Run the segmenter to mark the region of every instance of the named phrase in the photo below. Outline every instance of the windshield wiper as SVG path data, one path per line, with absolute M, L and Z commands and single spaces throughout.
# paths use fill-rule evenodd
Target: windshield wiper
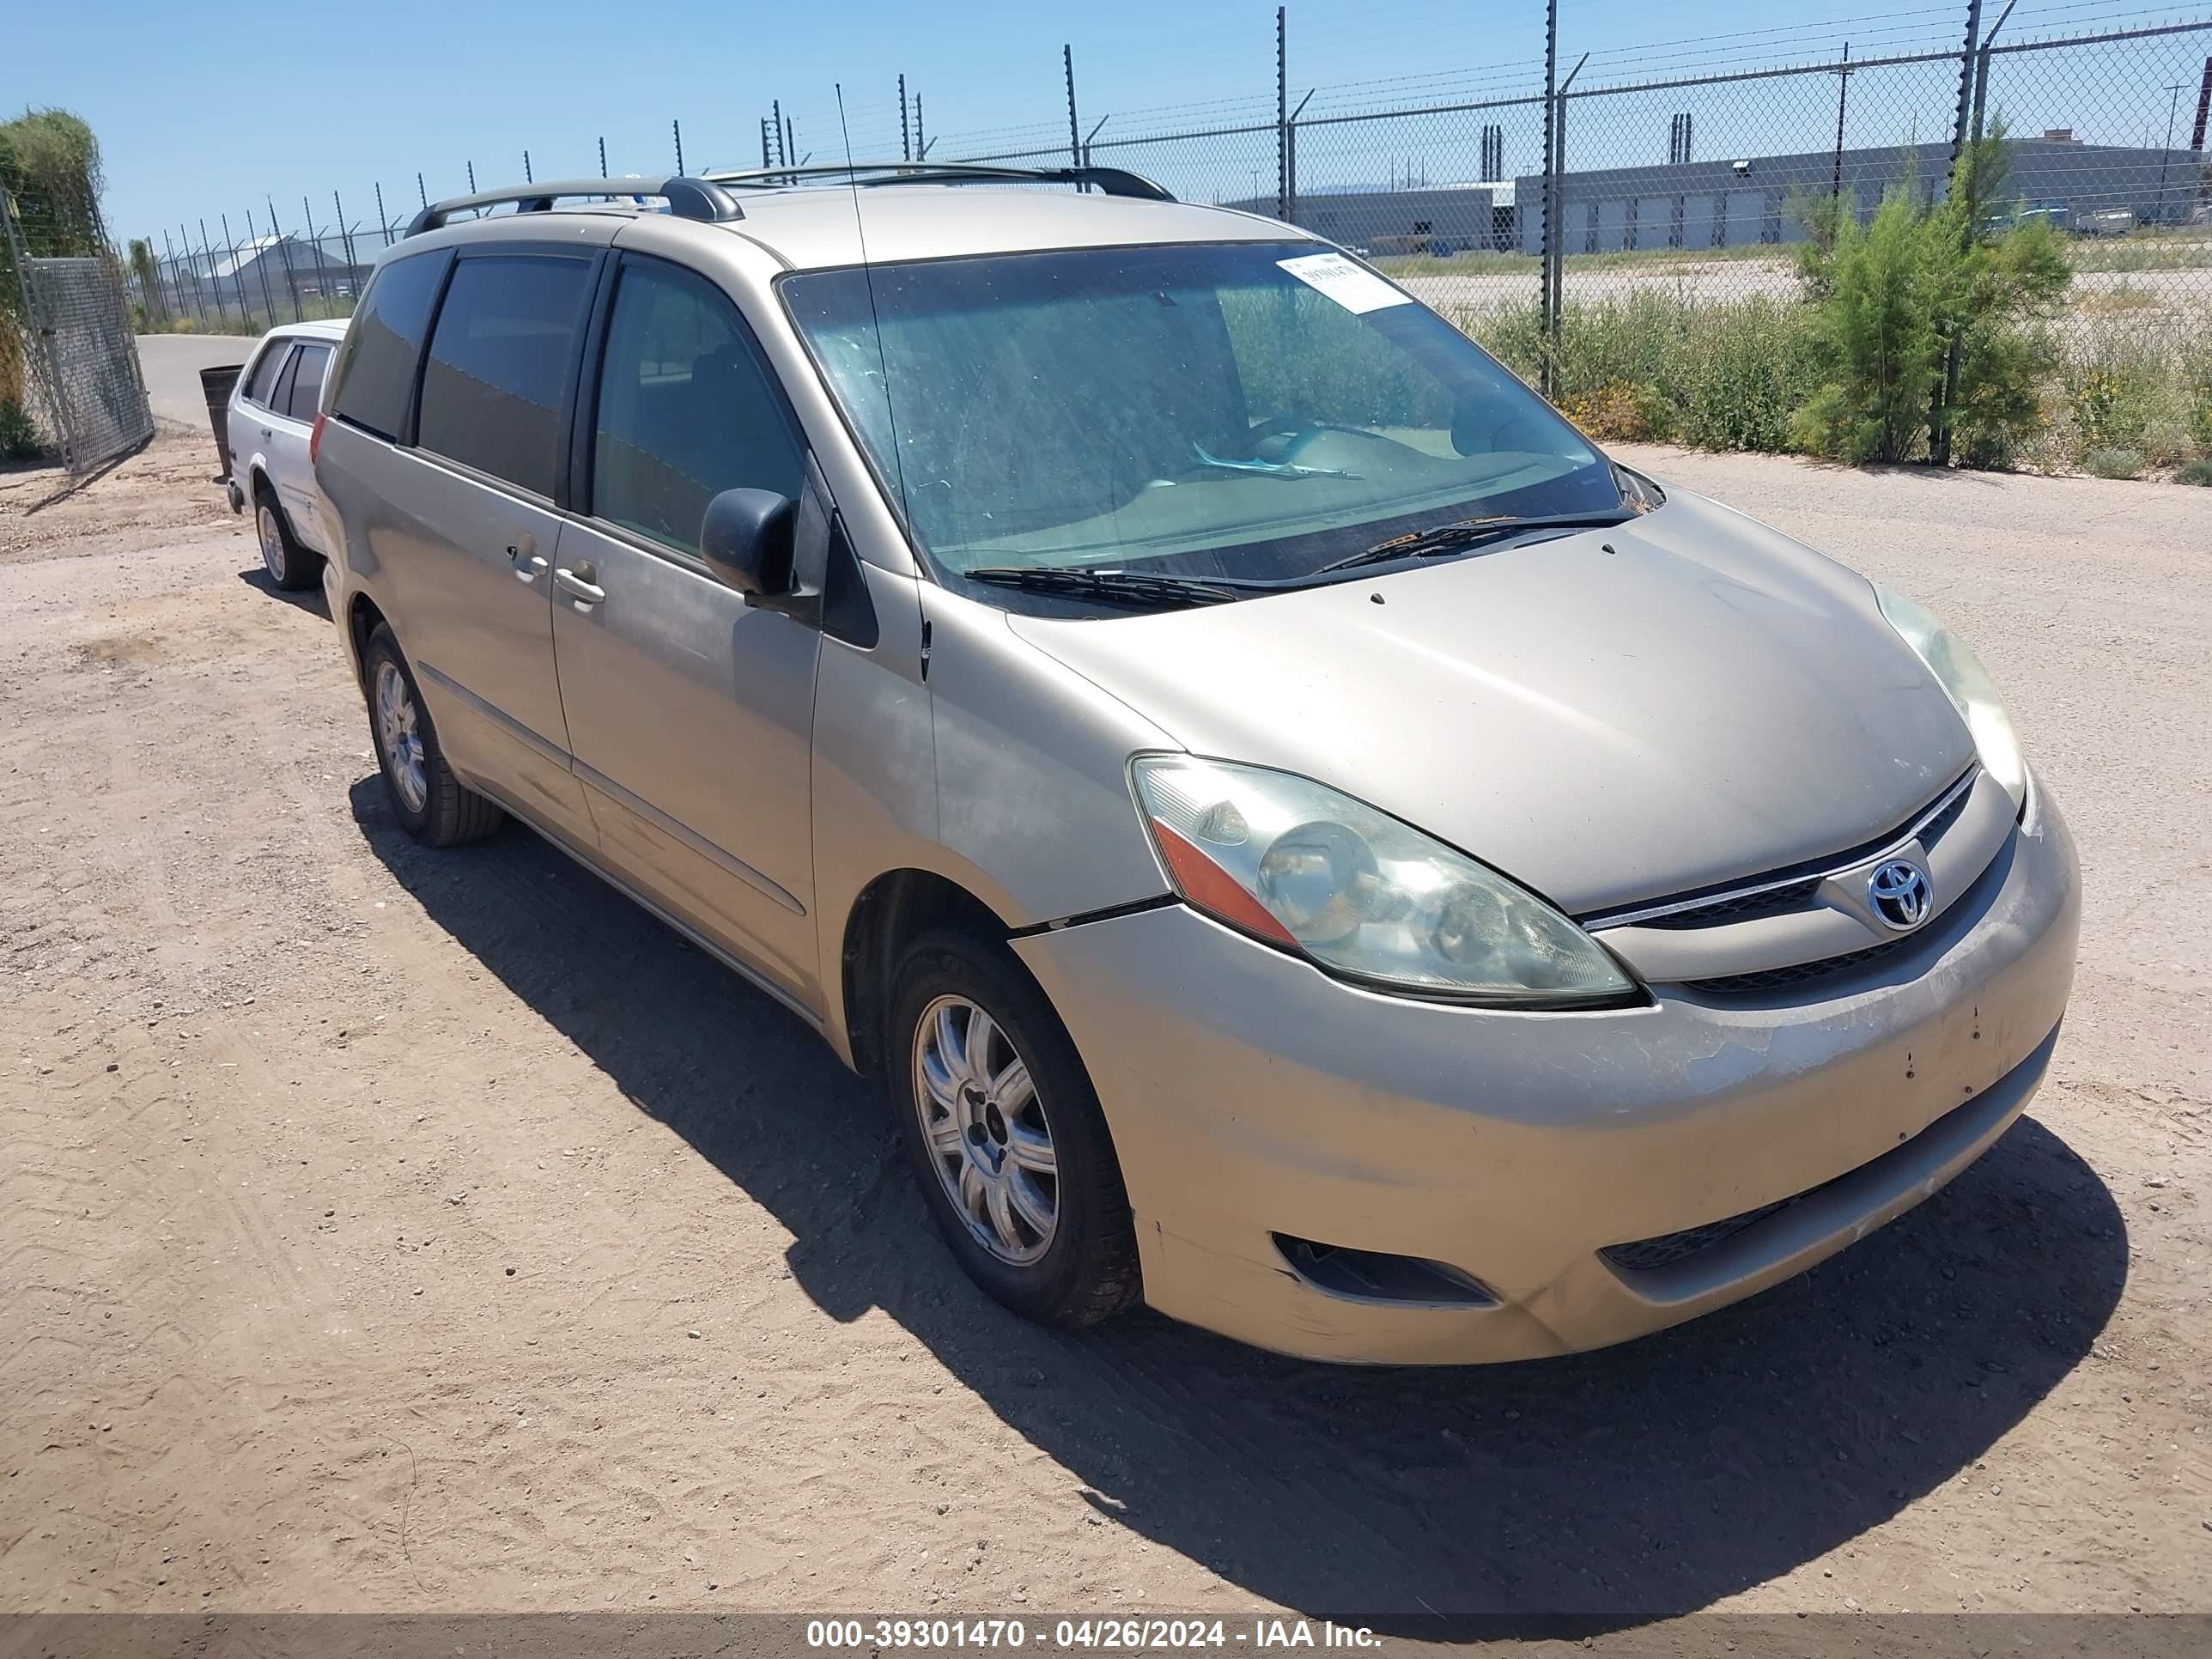
M 1279 590 L 1276 585 L 1224 579 L 1187 578 L 1158 573 L 1074 566 L 983 568 L 962 573 L 969 580 L 1037 592 L 1091 597 L 1115 602 L 1139 604 L 1207 605 L 1234 601 L 1253 592 Z
M 1394 538 L 1321 568 L 1316 574 L 1401 560 L 1437 556 L 1460 552 L 1528 531 L 1609 527 L 1625 523 L 1638 515 L 1624 508 L 1610 513 L 1574 514 L 1547 515 L 1504 515 L 1455 521 Z

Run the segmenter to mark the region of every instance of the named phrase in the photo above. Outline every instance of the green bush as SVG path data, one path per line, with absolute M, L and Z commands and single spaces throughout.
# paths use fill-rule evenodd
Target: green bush
M 2003 179 L 2002 125 L 1963 152 L 1953 188 L 1941 204 L 1929 204 L 1911 175 L 1887 191 L 1871 221 L 1863 226 L 1832 200 L 1800 204 L 1809 234 L 1800 252 L 1800 275 L 1813 310 L 1811 335 L 1820 383 L 1792 420 L 1792 436 L 1814 453 L 1850 462 L 1905 460 L 1927 452 L 1932 434 L 1953 434 L 1966 453 L 2005 453 L 2042 421 L 2037 386 L 2056 362 L 2047 332 L 2033 325 L 2049 313 L 2071 278 L 2062 250 L 2047 224 L 2016 222 L 1995 234 L 1979 228 L 1982 205 L 1999 199 Z M 1956 391 L 1950 387 L 1949 361 L 1956 349 Z
M 2184 484 L 2212 487 L 2212 459 L 2198 459 L 2189 462 L 2179 469 L 2174 475 L 2174 481 Z
M 1787 449 L 1790 416 L 1816 386 L 1807 307 L 1769 295 L 1701 304 L 1676 289 L 1644 288 L 1620 301 L 1567 303 L 1561 314 L 1558 398 L 1563 411 L 1599 441 L 1646 438 L 1718 449 Z M 1460 325 L 1533 386 L 1540 379 L 1540 337 L 1537 307 L 1528 303 L 1462 317 Z
M 36 427 L 22 404 L 13 398 L 0 398 L 0 460 L 14 462 L 34 459 L 42 453 L 42 447 Z
M 2120 447 L 2101 447 L 2090 450 L 2082 458 L 2082 469 L 2096 477 L 2111 479 L 2132 479 L 2140 477 L 2145 465 L 2145 457 L 2140 450 Z

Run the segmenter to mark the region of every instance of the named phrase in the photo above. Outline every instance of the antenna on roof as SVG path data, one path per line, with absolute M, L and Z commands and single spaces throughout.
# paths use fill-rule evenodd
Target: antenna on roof
M 863 275 L 869 299 L 872 323 L 875 336 L 895 475 L 898 482 L 899 509 L 902 515 L 907 510 L 907 497 L 894 404 L 871 263 L 867 252 L 858 173 L 853 157 L 841 83 L 835 83 L 841 129 Z

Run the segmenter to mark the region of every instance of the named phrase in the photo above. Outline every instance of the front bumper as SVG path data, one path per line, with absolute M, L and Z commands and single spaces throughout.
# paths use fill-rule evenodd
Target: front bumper
M 1164 1313 L 1264 1347 L 1314 1358 L 1382 1363 L 1462 1363 L 1540 1357 L 1617 1343 L 1698 1315 L 1790 1277 L 1926 1198 L 2002 1135 L 2040 1083 L 2070 990 L 2080 908 L 2075 852 L 2055 805 L 2038 789 L 2027 815 L 1971 896 L 1931 924 L 1917 947 L 1817 988 L 1816 1000 L 1752 1003 L 1662 990 L 1652 1007 L 1580 1013 L 1517 1013 L 1425 1004 L 1354 989 L 1177 904 L 1042 933 L 1016 945 L 1073 1034 L 1108 1115 L 1135 1217 L 1147 1300 Z M 1274 1236 L 1440 1263 L 1486 1286 L 1489 1305 L 1340 1294 L 1295 1270 Z M 1791 1200 L 1718 1243 L 1653 1269 L 1616 1266 L 1601 1250 L 1710 1224 Z

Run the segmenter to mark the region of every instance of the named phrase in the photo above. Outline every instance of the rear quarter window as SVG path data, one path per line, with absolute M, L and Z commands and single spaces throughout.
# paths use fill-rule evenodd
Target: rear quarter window
M 437 252 L 393 261 L 378 271 L 349 328 L 335 373 L 338 381 L 331 411 L 341 419 L 386 439 L 399 439 L 406 425 L 416 361 L 449 255 Z
M 269 343 L 256 361 L 248 381 L 246 395 L 250 401 L 264 406 L 271 406 L 276 383 L 294 343 L 289 337 L 282 337 Z

